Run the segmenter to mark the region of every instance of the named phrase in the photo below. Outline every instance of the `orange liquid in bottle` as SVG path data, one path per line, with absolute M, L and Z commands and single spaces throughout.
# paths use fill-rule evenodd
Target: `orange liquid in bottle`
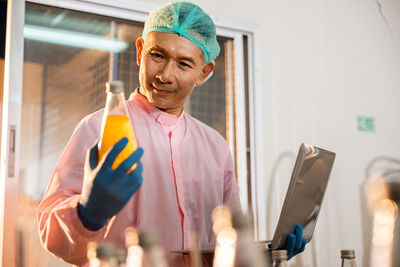
M 101 142 L 101 146 L 99 150 L 99 161 L 104 157 L 105 153 L 121 139 L 124 137 L 128 137 L 128 142 L 124 149 L 120 153 L 115 160 L 112 166 L 112 169 L 115 169 L 128 157 L 137 149 L 137 145 L 132 126 L 129 117 L 120 115 L 107 115 L 106 121 Z M 135 163 L 129 171 L 129 172 L 133 171 L 137 166 Z

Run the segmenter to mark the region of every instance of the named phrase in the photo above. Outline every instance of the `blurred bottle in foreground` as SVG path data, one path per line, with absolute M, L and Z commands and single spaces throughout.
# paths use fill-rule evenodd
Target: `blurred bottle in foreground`
M 137 148 L 137 144 L 132 125 L 128 113 L 124 92 L 123 82 L 119 81 L 112 81 L 106 84 L 106 90 L 107 96 L 106 103 L 103 115 L 100 138 L 98 145 L 99 154 L 98 161 L 102 159 L 107 151 L 117 142 L 124 137 L 128 137 L 128 143 L 113 163 L 112 168 L 115 169 L 119 166 L 121 162 L 131 155 Z M 137 164 L 131 167 L 131 171 L 136 168 Z
M 396 267 L 400 266 L 400 229 L 400 218 L 399 214 L 400 200 L 400 159 L 389 157 L 391 156 L 379 156 L 372 159 L 367 165 L 365 170 L 367 179 L 363 185 L 363 188 L 369 216 L 365 216 L 362 221 L 363 231 L 363 236 L 370 235 L 370 240 L 365 242 L 364 247 L 363 261 L 368 263 L 368 267 Z
M 373 219 L 372 242 L 370 264 L 371 267 L 397 267 L 400 263 L 398 253 L 395 248 L 399 246 L 399 228 L 396 229 L 396 221 L 398 225 L 398 208 L 397 203 L 389 199 L 384 199 L 379 201 L 374 205 L 373 214 Z
M 272 251 L 272 258 L 273 264 L 272 262 L 272 267 L 287 267 L 287 251 L 285 250 L 274 250 L 276 251 Z
M 97 257 L 97 249 L 98 245 L 96 242 L 92 241 L 93 242 L 89 242 L 87 246 L 87 258 L 88 256 L 89 263 L 88 267 L 100 267 L 100 261 Z
M 236 253 L 237 236 L 237 232 L 232 226 L 232 216 L 230 211 L 228 207 L 224 206 L 219 206 L 214 209 L 212 213 L 213 225 L 213 230 L 216 236 L 216 246 L 214 254 L 213 267 L 233 267 L 234 265 Z
M 143 257 L 143 251 L 142 247 L 139 246 L 139 238 L 137 230 L 133 227 L 128 227 L 125 231 L 125 241 L 127 250 L 126 267 L 142 267 Z
M 116 266 L 121 267 L 126 267 L 126 253 L 125 249 L 115 249 L 114 253 L 114 257 L 116 258 L 118 265 Z
M 98 246 L 95 242 L 90 242 L 88 246 L 88 250 L 89 266 L 92 267 L 119 267 L 121 266 L 118 258 L 122 258 L 117 254 L 125 253 L 124 252 L 120 250 L 118 253 L 117 251 L 113 245 L 109 243 L 103 243 Z
M 353 250 L 341 250 L 341 256 L 342 262 L 341 267 L 356 267 L 355 256 L 355 251 Z
M 190 267 L 202 267 L 202 263 L 201 254 L 198 245 L 198 241 L 195 232 L 191 232 L 190 237 L 190 242 L 191 246 L 190 251 Z
M 267 257 L 267 253 L 265 247 L 256 246 L 254 239 L 253 233 L 254 233 L 251 222 L 250 217 L 246 216 L 241 213 L 236 213 L 238 214 L 234 214 L 232 220 L 233 226 L 237 231 L 238 235 L 237 240 L 236 252 L 235 267 L 265 267 L 270 266 L 270 262 Z
M 146 231 L 140 232 L 139 237 L 139 243 L 143 250 L 144 251 L 143 256 L 143 267 L 169 267 L 165 256 L 165 252 L 163 248 L 159 243 L 157 232 L 148 230 Z

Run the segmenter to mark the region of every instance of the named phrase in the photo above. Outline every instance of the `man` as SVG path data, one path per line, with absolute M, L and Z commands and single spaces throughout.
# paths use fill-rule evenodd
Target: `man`
M 183 112 L 184 104 L 194 87 L 200 85 L 211 76 L 214 66 L 214 60 L 219 53 L 215 27 L 210 17 L 196 5 L 186 2 L 173 2 L 157 9 L 151 13 L 145 24 L 142 37 L 136 41 L 137 63 L 140 67 L 140 87 L 130 98 L 127 105 L 139 148 L 114 171 L 111 166 L 116 157 L 126 144 L 126 140 L 122 139 L 112 148 L 102 161 L 98 162 L 96 143 L 99 137 L 102 110 L 89 115 L 81 121 L 75 130 L 55 169 L 47 191 L 38 210 L 40 234 L 43 244 L 49 251 L 68 262 L 78 265 L 86 264 L 86 246 L 89 241 L 111 242 L 123 248 L 124 242 L 124 230 L 130 225 L 140 229 L 151 228 L 159 229 L 161 242 L 166 251 L 170 266 L 183 266 L 183 260 L 180 255 L 167 253 L 171 250 L 190 248 L 189 234 L 192 230 L 198 234 L 200 246 L 207 247 L 216 244 L 212 229 L 211 211 L 218 205 L 227 205 L 233 212 L 240 211 L 238 189 L 234 174 L 233 163 L 227 143 L 216 131 Z M 297 251 L 301 250 L 302 240 L 293 236 Z M 138 166 L 132 173 L 126 173 L 136 162 Z

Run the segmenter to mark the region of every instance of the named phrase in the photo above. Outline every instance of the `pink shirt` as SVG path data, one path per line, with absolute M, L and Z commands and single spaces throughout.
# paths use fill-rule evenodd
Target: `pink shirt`
M 55 169 L 46 193 L 38 209 L 39 230 L 42 242 L 49 251 L 66 261 L 78 265 L 87 264 L 86 248 L 88 241 L 111 242 L 120 247 L 124 247 L 124 230 L 129 226 L 134 226 L 140 229 L 150 228 L 159 230 L 161 244 L 165 248 L 170 266 L 182 266 L 182 256 L 168 251 L 190 248 L 189 233 L 194 230 L 197 234 L 201 248 L 215 245 L 215 237 L 212 230 L 211 212 L 217 205 L 226 204 L 234 211 L 240 210 L 238 188 L 235 178 L 233 164 L 229 148 L 223 137 L 213 129 L 183 112 L 179 118 L 159 110 L 153 106 L 141 94 L 133 93 L 127 103 L 128 109 L 139 146 L 145 150 L 141 160 L 144 167 L 142 185 L 123 209 L 98 231 L 87 230 L 82 224 L 77 213 L 77 206 L 80 196 L 83 178 L 83 169 L 87 150 L 95 144 L 99 137 L 103 111 L 101 110 L 86 117 L 78 124 Z

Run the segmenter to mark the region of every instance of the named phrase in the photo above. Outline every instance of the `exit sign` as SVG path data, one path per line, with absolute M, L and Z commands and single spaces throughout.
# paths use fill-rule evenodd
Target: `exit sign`
M 357 116 L 358 130 L 361 131 L 374 131 L 375 129 L 375 122 L 374 118 L 370 117 Z

